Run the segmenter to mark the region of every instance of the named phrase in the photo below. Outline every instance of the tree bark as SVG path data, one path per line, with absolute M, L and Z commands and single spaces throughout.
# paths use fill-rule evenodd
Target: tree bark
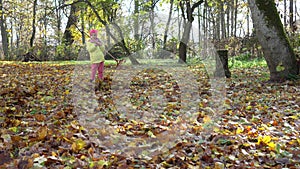
M 288 40 L 286 35 L 278 13 L 274 1 L 270 0 L 249 0 L 249 6 L 251 10 L 252 18 L 257 37 L 262 47 L 264 54 L 264 58 L 266 59 L 267 63 L 270 73 L 270 81 L 280 81 L 289 79 L 297 75 L 299 70 L 294 52 Z
M 166 50 L 166 46 L 168 34 L 169 29 L 172 15 L 173 8 L 173 4 L 174 0 L 170 0 L 170 3 L 169 14 L 167 22 L 164 33 L 163 44 L 163 49 Z
M 76 15 L 77 10 L 78 12 L 78 7 L 77 9 L 76 4 L 72 4 L 71 7 L 70 14 L 68 18 L 67 24 L 65 29 L 63 37 L 64 39 L 65 44 L 68 46 L 68 45 L 72 45 L 72 44 L 74 41 L 73 36 L 70 29 L 72 25 L 76 25 L 78 21 L 78 17 Z
M 32 29 L 32 34 L 30 40 L 30 47 L 33 47 L 33 45 L 35 37 L 36 28 L 35 24 L 36 20 L 36 12 L 37 0 L 34 0 L 33 9 L 33 14 Z
M 134 0 L 134 17 L 133 15 L 134 19 L 134 39 L 137 41 L 139 41 L 139 26 L 140 28 L 139 23 L 139 0 Z
M 224 77 L 225 74 L 226 78 L 230 78 L 231 77 L 231 73 L 228 66 L 228 50 L 224 49 L 221 49 L 217 51 L 218 55 L 216 55 L 216 69 L 214 75 L 216 77 Z
M 292 32 L 294 32 L 293 28 L 294 28 L 293 24 L 294 26 L 294 2 L 293 1 L 295 0 L 290 0 L 289 13 L 289 25 Z
M 9 55 L 9 51 L 8 38 L 7 32 L 6 30 L 5 19 L 3 11 L 3 2 L 4 1 L 0 0 L 0 10 L 1 14 L 0 23 L 1 30 L 2 42 L 2 46 L 5 58 L 8 59 Z
M 183 35 L 179 45 L 179 60 L 180 64 L 182 62 L 186 63 L 187 55 L 187 44 L 189 40 L 191 28 L 192 27 L 192 23 L 194 20 L 193 13 L 195 9 L 196 8 L 204 2 L 204 0 L 201 0 L 197 2 L 191 6 L 190 0 L 186 0 L 185 2 L 185 6 L 186 10 L 184 10 L 184 6 L 181 0 L 181 10 L 184 11 L 186 11 L 186 14 L 183 12 L 182 14 L 183 18 L 188 20 L 185 22 Z M 185 18 L 185 14 L 186 16 L 186 18 Z

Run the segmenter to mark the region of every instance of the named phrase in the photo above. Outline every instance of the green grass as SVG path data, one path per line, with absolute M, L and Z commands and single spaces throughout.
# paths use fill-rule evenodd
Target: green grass
M 230 69 L 246 68 L 261 67 L 267 67 L 267 65 L 266 61 L 262 58 L 249 59 L 249 58 L 242 55 L 240 56 L 233 57 L 229 59 L 229 65 Z M 11 63 L 20 64 L 43 64 L 64 65 L 68 65 L 85 64 L 89 64 L 89 61 L 81 61 L 71 60 L 69 61 L 54 61 L 34 62 L 30 62 L 10 61 L 0 61 L 0 64 L 13 64 Z M 138 59 L 138 61 L 142 64 L 162 64 L 162 65 L 170 63 L 177 63 L 178 59 Z M 193 58 L 189 59 L 188 58 L 187 64 L 190 65 L 201 64 L 201 60 Z M 114 65 L 117 63 L 113 60 L 106 60 L 104 65 Z M 130 64 L 130 60 L 127 58 L 125 58 L 126 62 L 122 64 Z
M 229 58 L 229 67 L 234 69 L 237 68 L 245 68 L 262 67 L 267 67 L 267 64 L 264 58 L 254 58 L 252 59 L 250 54 L 243 54 Z
M 47 61 L 39 62 L 35 61 L 31 62 L 12 61 L 0 61 L 0 64 L 43 64 L 60 65 L 71 65 L 86 64 L 90 64 L 90 61 L 86 60 L 88 61 L 79 61 L 71 60 L 69 61 Z M 113 60 L 106 60 L 105 63 L 105 65 L 113 65 L 117 63 Z
M 245 68 L 262 67 L 267 67 L 267 63 L 266 63 L 265 59 L 261 58 L 250 59 L 246 60 L 241 60 L 233 58 L 230 58 L 228 63 L 230 68 L 235 69 L 241 68 Z

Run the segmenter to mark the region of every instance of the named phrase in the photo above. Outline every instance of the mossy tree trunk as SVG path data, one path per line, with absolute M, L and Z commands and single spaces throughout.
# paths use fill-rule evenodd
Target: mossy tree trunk
M 295 54 L 292 48 L 286 35 L 274 2 L 274 0 L 249 0 L 249 6 L 251 10 L 252 18 L 259 42 L 261 44 L 264 54 L 270 73 L 270 81 L 280 81 L 289 79 L 294 76 L 298 74 L 299 68 L 297 64 Z

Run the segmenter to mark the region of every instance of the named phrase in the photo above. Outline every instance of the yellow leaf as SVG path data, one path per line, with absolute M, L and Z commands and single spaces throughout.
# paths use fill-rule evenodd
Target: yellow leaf
M 212 121 L 211 120 L 210 116 L 206 116 L 208 115 L 204 116 L 203 121 L 204 123 L 208 123 Z
M 266 129 L 263 127 L 259 127 L 258 130 L 263 131 Z
M 239 134 L 243 132 L 244 130 L 244 128 L 242 128 L 238 127 L 236 131 L 236 134 Z
M 250 105 L 246 107 L 246 110 L 251 110 L 252 108 L 252 106 Z
M 81 139 L 76 140 L 75 142 L 73 142 L 72 146 L 72 150 L 76 152 L 77 152 L 83 149 L 86 145 L 86 143 Z
M 56 152 L 52 151 L 51 155 L 55 157 L 57 157 L 58 156 Z
M 258 146 L 262 141 L 262 143 L 267 144 L 271 141 L 271 136 L 262 136 L 264 137 L 260 136 L 258 138 L 258 143 L 257 141 Z
M 151 137 L 151 138 L 155 138 L 157 137 L 153 134 L 154 133 L 149 130 L 147 133 L 147 135 Z
M 298 116 L 296 115 L 294 115 L 292 116 L 289 117 L 295 120 L 298 120 Z
M 87 157 L 84 155 L 83 154 L 80 158 L 81 160 L 85 160 Z
M 269 150 L 273 150 L 271 151 L 275 150 L 276 145 L 275 144 L 274 142 L 270 142 L 267 144 L 269 148 Z
M 220 162 L 216 162 L 214 168 L 215 169 L 224 169 L 224 164 Z
M 269 136 L 264 136 L 262 140 L 265 144 L 269 143 L 271 141 L 271 137 Z
M 9 130 L 15 132 L 19 131 L 18 130 L 18 128 L 16 127 L 10 127 Z
M 300 146 L 300 138 L 297 138 L 297 141 Z
M 65 93 L 67 95 L 71 92 L 68 90 L 66 90 Z

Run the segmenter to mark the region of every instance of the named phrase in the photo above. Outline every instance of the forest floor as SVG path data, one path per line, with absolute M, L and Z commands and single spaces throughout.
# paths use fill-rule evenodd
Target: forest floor
M 194 65 L 176 70 L 172 70 L 176 75 L 158 68 L 136 69 L 138 73 L 133 76 L 125 73 L 130 73 L 125 64 L 122 69 L 117 69 L 112 65 L 106 65 L 104 82 L 95 85 L 89 83 L 89 65 L 65 65 L 50 63 L 34 63 L 0 62 L 0 168 L 142 168 L 213 168 L 217 169 L 228 168 L 300 168 L 300 81 L 288 81 L 281 83 L 268 83 L 268 68 L 259 66 L 244 68 L 235 68 L 231 70 L 232 78 L 216 83 L 207 76 L 201 65 Z M 133 77 L 125 87 L 116 85 L 120 83 L 119 76 L 123 75 Z M 190 72 L 194 73 L 194 83 L 178 82 L 175 78 L 189 78 Z M 195 93 L 197 98 L 189 103 L 188 99 L 194 97 Z M 191 109 L 186 111 L 183 106 Z M 184 91 L 189 94 L 183 96 Z M 127 94 L 129 100 L 124 99 Z

